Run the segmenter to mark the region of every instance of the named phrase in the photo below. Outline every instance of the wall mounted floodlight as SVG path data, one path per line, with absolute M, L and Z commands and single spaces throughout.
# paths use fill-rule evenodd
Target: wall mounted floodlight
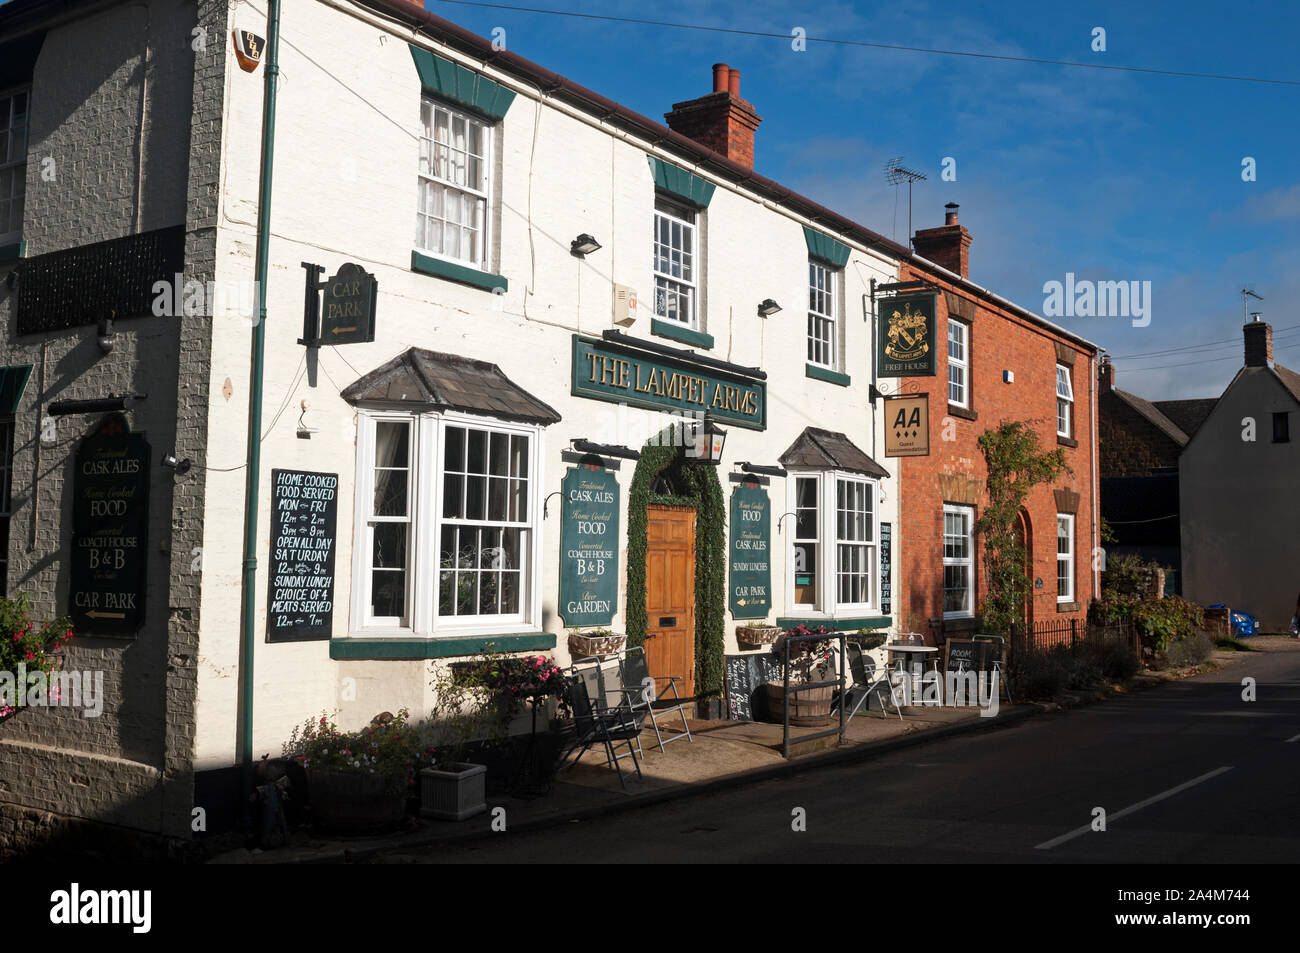
M 758 307 L 758 314 L 763 317 L 767 317 L 782 310 L 781 306 L 773 299 L 767 297 Z
M 599 250 L 602 246 L 594 237 L 586 233 L 582 233 L 571 242 L 571 254 L 580 258 Z

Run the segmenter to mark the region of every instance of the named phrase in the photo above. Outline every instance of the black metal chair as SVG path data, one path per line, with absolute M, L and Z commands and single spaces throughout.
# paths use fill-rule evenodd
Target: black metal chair
M 572 769 L 586 752 L 599 743 L 605 750 L 608 765 L 617 771 L 621 787 L 626 791 L 625 778 L 634 773 L 639 780 L 642 776 L 637 754 L 640 726 L 626 700 L 614 707 L 604 707 L 592 701 L 585 679 L 579 674 L 567 678 L 570 702 L 573 712 L 573 734 L 568 746 L 560 760 L 561 769 Z M 623 772 L 621 760 L 630 756 L 633 760 L 634 772 Z M 571 763 L 564 764 L 574 752 L 578 752 Z M 623 744 L 628 750 L 620 755 L 618 749 Z
M 611 693 L 618 691 L 630 705 L 634 714 L 650 718 L 661 753 L 666 743 L 683 738 L 693 742 L 685 713 L 685 705 L 677 690 L 678 676 L 651 676 L 643 647 L 627 649 L 623 654 L 619 668 L 622 685 L 619 689 L 610 689 Z M 660 730 L 660 719 L 678 715 L 682 722 L 682 732 L 670 735 L 666 740 Z
M 1005 689 L 1007 704 L 1014 704 L 1006 671 L 1007 641 L 1003 636 L 983 635 L 972 635 L 972 641 L 978 643 L 983 642 L 988 644 L 985 658 L 992 663 L 992 672 L 996 674 L 1000 688 L 1000 692 Z
M 882 716 L 887 718 L 888 705 L 892 704 L 898 717 L 903 720 L 901 709 L 895 696 L 896 689 L 891 679 L 891 671 L 887 666 L 877 670 L 873 659 L 861 648 L 859 643 L 850 642 L 845 646 L 853 682 L 836 701 L 832 707 L 843 704 L 852 706 L 846 718 L 846 724 L 875 693 L 880 704 Z

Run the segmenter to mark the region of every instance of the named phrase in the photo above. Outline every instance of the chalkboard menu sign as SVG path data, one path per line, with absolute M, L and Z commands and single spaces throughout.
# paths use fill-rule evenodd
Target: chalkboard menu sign
M 566 626 L 608 625 L 617 610 L 618 572 L 619 487 L 613 473 L 594 463 L 568 469 L 562 484 L 563 504 L 561 531 L 559 613 Z
M 782 657 L 774 652 L 729 656 L 725 657 L 724 665 L 729 717 L 734 720 L 762 720 L 768 716 L 762 686 L 768 682 L 782 682 L 784 677 Z
M 142 433 L 131 433 L 126 415 L 119 413 L 105 417 L 93 433 L 82 441 L 76 452 L 73 480 L 73 534 L 70 559 L 70 616 L 78 634 L 131 636 L 143 625 L 145 612 L 150 446 Z
M 881 614 L 887 616 L 892 614 L 892 524 L 881 522 L 880 527 L 880 562 L 881 584 L 880 592 L 881 606 Z
M 334 598 L 338 476 L 333 473 L 272 469 L 272 526 L 270 572 L 268 588 L 267 642 L 323 640 L 331 637 Z
M 970 671 L 977 672 L 982 669 L 982 644 L 969 640 L 948 639 L 945 644 L 947 656 L 945 667 L 947 672 Z
M 730 610 L 735 619 L 765 618 L 771 609 L 770 536 L 770 501 L 767 493 L 754 482 L 738 485 L 733 492 L 730 511 Z

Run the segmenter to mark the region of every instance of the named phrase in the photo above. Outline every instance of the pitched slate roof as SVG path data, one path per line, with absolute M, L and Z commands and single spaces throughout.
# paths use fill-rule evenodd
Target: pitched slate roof
M 550 406 L 513 383 L 496 364 L 413 347 L 360 378 L 342 391 L 343 398 L 351 403 L 403 404 L 488 415 L 508 420 L 545 424 L 561 421 L 561 415 Z
M 1283 385 L 1297 401 L 1300 401 L 1300 374 L 1287 368 L 1275 363 L 1272 368 L 1274 372 Z
M 1203 398 L 1201 399 L 1167 400 L 1152 402 L 1153 406 L 1191 438 L 1207 418 L 1217 402 L 1217 398 Z
M 786 451 L 779 457 L 779 461 L 784 467 L 811 469 L 836 469 L 887 479 L 889 473 L 847 438 L 846 434 L 810 427 L 805 429 Z
M 1184 447 L 1189 439 L 1189 435 L 1176 424 L 1152 403 L 1135 395 L 1117 388 L 1112 388 L 1111 392 L 1131 407 L 1156 427 L 1164 433 L 1180 447 Z

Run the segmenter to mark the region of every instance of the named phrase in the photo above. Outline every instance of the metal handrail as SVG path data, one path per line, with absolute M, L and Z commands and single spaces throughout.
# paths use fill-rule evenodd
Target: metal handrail
M 783 755 L 786 760 L 791 759 L 790 742 L 790 695 L 811 689 L 837 685 L 842 699 L 845 691 L 846 635 L 841 632 L 802 636 L 786 636 L 783 640 L 784 661 L 783 670 Z M 839 643 L 837 666 L 838 679 L 798 685 L 792 689 L 790 683 L 790 643 L 810 641 L 826 641 L 836 639 Z M 842 702 L 838 707 L 839 727 L 799 737 L 800 742 L 809 741 L 838 734 L 840 745 L 844 742 L 845 727 L 844 706 Z

